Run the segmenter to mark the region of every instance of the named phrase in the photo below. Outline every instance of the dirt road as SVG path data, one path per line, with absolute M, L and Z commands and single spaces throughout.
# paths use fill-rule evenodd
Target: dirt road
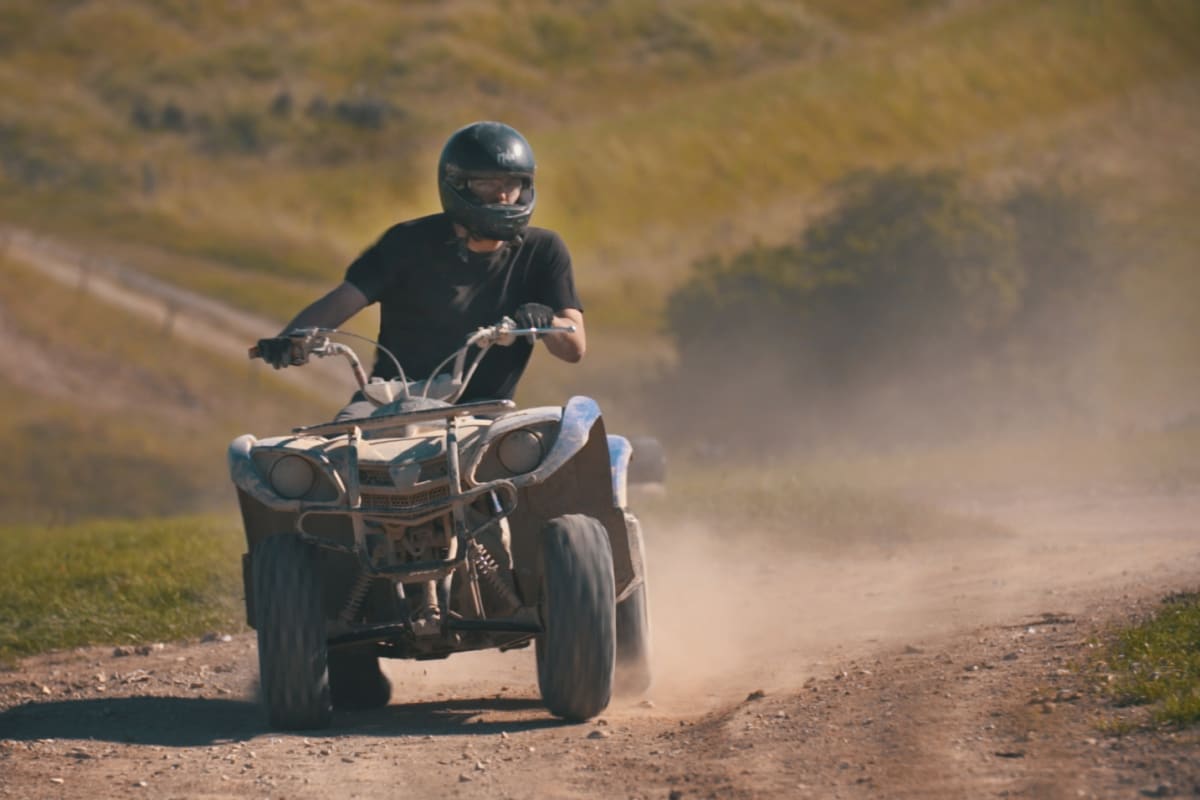
M 964 508 L 1002 523 L 1013 535 L 818 561 L 793 555 L 740 552 L 723 532 L 688 529 L 655 532 L 650 556 L 657 682 L 645 699 L 622 700 L 589 724 L 569 725 L 550 719 L 539 705 L 531 651 L 456 656 L 444 662 L 387 664 L 395 685 L 391 706 L 373 713 L 336 715 L 334 727 L 313 736 L 266 731 L 254 697 L 256 660 L 253 636 L 243 633 L 120 656 L 105 648 L 37 657 L 0 676 L 0 797 L 440 797 L 485 798 L 922 797 L 1159 797 L 1200 795 L 1200 734 L 1191 732 L 1109 736 L 1097 724 L 1118 712 L 1094 688 L 1105 676 L 1086 664 L 1091 637 L 1108 623 L 1148 609 L 1165 593 L 1200 586 L 1200 496 L 1107 493 L 1101 496 L 994 502 Z

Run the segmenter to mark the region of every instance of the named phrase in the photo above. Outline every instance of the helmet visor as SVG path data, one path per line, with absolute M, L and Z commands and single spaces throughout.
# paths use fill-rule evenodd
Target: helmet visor
M 498 201 L 503 197 L 511 197 L 515 200 L 519 193 L 528 185 L 528 179 L 518 175 L 501 175 L 494 176 L 471 177 L 466 180 L 466 187 L 472 194 L 484 203 L 493 203 Z

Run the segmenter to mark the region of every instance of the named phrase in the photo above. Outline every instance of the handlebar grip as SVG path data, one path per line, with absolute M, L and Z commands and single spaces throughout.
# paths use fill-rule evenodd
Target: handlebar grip
M 260 348 L 256 345 L 249 348 L 248 353 L 249 359 L 253 359 L 260 358 L 262 354 Z

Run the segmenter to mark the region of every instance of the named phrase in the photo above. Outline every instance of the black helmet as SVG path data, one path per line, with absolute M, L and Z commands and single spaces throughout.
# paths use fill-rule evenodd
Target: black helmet
M 453 221 L 463 226 L 473 235 L 480 238 L 509 241 L 520 236 L 527 226 L 535 206 L 534 176 L 535 162 L 533 152 L 525 138 L 512 127 L 499 122 L 481 121 L 463 127 L 450 136 L 441 153 L 438 168 L 439 193 L 443 209 Z M 468 188 L 467 181 L 473 178 L 500 177 L 517 176 L 523 180 L 521 193 L 515 204 L 485 203 Z

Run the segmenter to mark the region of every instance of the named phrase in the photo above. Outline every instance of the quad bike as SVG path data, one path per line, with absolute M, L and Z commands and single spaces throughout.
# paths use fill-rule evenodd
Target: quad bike
M 518 328 L 506 319 L 478 330 L 426 380 L 408 382 L 398 362 L 398 380 L 368 379 L 352 347 L 331 340 L 332 329 L 308 329 L 290 334 L 298 358 L 345 356 L 372 410 L 368 416 L 296 428 L 291 435 L 260 439 L 248 434 L 233 440 L 227 453 L 248 540 L 243 565 L 247 623 L 257 631 L 262 698 L 272 726 L 287 729 L 321 728 L 331 723 L 333 709 L 363 709 L 387 705 L 392 688 L 379 666 L 379 658 L 440 659 L 457 652 L 493 648 L 503 651 L 535 644 L 538 686 L 551 714 L 578 722 L 605 710 L 614 692 L 639 693 L 650 685 L 648 606 L 643 543 L 638 520 L 626 507 L 628 467 L 633 449 L 625 438 L 606 434 L 598 405 L 588 397 L 574 396 L 563 406 L 518 410 L 510 399 L 455 404 L 489 347 L 510 344 L 520 336 L 555 335 L 572 328 Z

